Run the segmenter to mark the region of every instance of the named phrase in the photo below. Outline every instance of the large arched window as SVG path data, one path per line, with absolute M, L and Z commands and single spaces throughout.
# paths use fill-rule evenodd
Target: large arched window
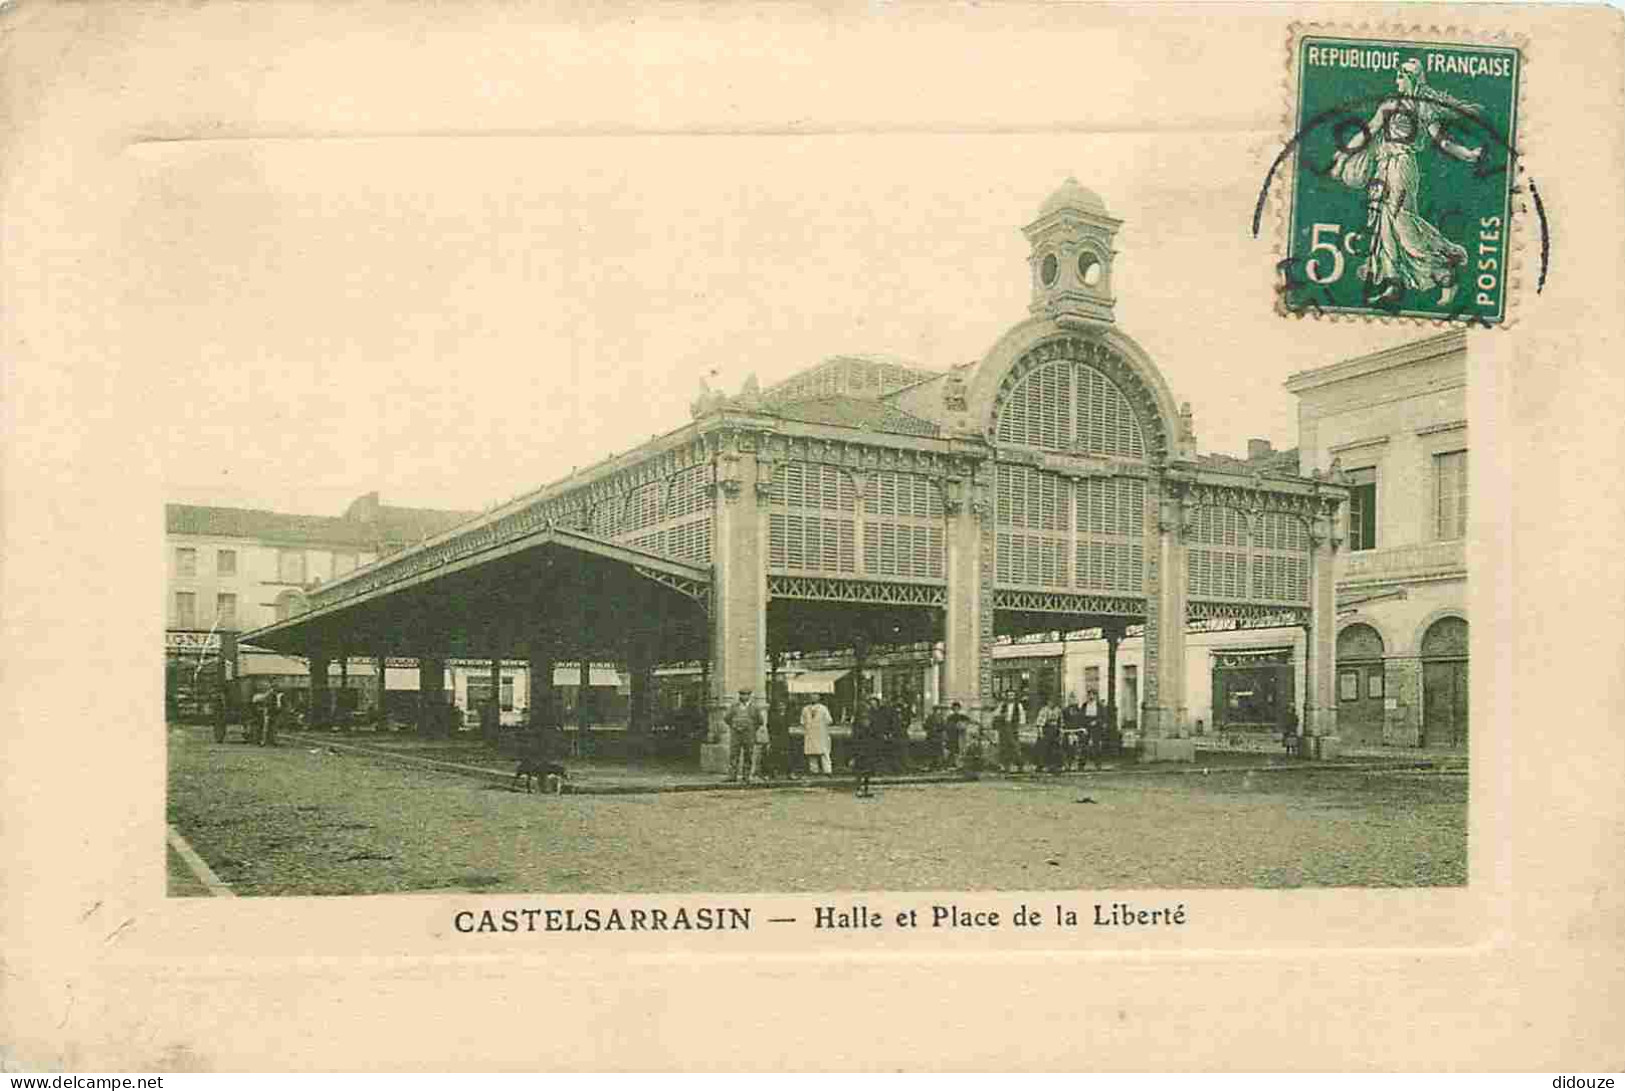
M 1100 456 L 1145 458 L 1145 445 L 1140 424 L 1129 402 L 1115 384 L 1096 368 L 1076 361 L 1060 360 L 1040 365 L 1022 377 L 1000 407 L 996 433 L 999 442 Z

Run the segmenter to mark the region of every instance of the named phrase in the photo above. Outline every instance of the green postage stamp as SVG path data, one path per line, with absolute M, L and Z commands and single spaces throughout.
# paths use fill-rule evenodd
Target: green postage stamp
M 1517 140 L 1522 54 L 1512 45 L 1471 44 L 1441 40 L 1350 36 L 1301 32 L 1293 38 L 1295 130 L 1285 154 L 1290 174 L 1287 247 L 1276 284 L 1282 310 L 1290 313 L 1343 314 L 1499 325 L 1506 323 L 1515 256 L 1510 228 L 1521 169 Z

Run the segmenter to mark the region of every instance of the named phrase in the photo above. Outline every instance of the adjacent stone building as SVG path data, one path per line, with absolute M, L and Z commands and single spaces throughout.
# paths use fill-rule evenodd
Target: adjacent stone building
M 1468 733 L 1467 547 L 1468 517 L 1467 339 L 1464 332 L 1454 331 L 1294 375 L 1286 385 L 1299 399 L 1300 456 L 1303 472 L 1336 472 L 1350 491 L 1345 545 L 1338 562 L 1337 688 L 1340 736 L 1359 743 L 1435 747 L 1465 747 Z

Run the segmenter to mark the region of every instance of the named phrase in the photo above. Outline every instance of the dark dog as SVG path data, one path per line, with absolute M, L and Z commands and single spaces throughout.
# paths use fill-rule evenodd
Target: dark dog
M 532 756 L 520 758 L 514 779 L 515 791 L 522 777 L 527 794 L 532 791 L 532 780 L 537 781 L 544 789 L 556 794 L 562 794 L 564 783 L 568 778 L 568 773 L 564 766 L 557 762 Z

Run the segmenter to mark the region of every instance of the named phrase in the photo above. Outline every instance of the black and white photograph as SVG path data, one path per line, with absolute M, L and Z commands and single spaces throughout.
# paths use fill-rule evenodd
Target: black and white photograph
M 284 310 L 358 282 L 404 296 L 444 287 L 420 272 L 451 244 L 424 204 L 490 211 L 456 219 L 458 302 L 399 301 L 430 328 L 411 346 L 341 308 L 285 339 L 335 338 L 387 368 L 319 366 L 260 327 L 241 327 L 279 391 L 203 377 L 175 428 L 179 501 L 166 502 L 166 682 L 172 894 L 364 894 L 432 890 L 603 892 L 1463 885 L 1467 880 L 1469 597 L 1469 333 L 1408 328 L 1309 340 L 1264 307 L 1246 360 L 1215 354 L 1202 321 L 1167 322 L 1168 295 L 1224 273 L 1189 252 L 1237 225 L 1168 217 L 1157 162 L 1138 141 L 1056 138 L 1004 157 L 995 137 L 970 178 L 964 138 L 910 140 L 905 164 L 885 140 L 760 137 L 720 193 L 708 184 L 733 140 L 692 170 L 638 145 L 605 148 L 541 193 L 529 141 L 485 151 L 513 167 L 430 181 L 416 168 L 400 203 L 333 222 L 311 201 L 309 155 L 289 193 L 279 152 L 236 148 L 209 156 L 182 225 L 154 217 L 197 252 L 258 265 L 228 291 Z M 1110 172 L 1112 202 L 1060 168 L 1108 159 L 1134 164 Z M 1213 155 L 1212 172 L 1252 185 L 1261 148 Z M 214 224 L 287 223 L 270 256 Z M 333 231 L 381 240 L 310 265 Z M 540 381 L 521 391 L 484 385 L 531 359 Z M 232 450 L 296 452 L 291 460 L 252 463 Z M 728 241 L 692 269 L 699 239 Z
M 1625 65 L 1618 13 L 1531 5 L 751 5 L 315 4 L 17 5 L 0 14 L 0 344 L 7 358 L 4 596 L 11 735 L 1 773 L 0 1068 L 47 1071 L 773 1069 L 1381 1071 L 1605 1065 L 1621 992 L 1619 633 L 1620 280 L 1625 161 L 1618 90 L 1563 71 Z

